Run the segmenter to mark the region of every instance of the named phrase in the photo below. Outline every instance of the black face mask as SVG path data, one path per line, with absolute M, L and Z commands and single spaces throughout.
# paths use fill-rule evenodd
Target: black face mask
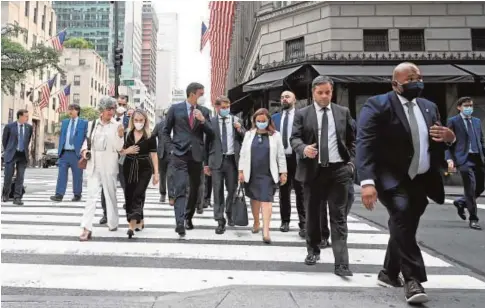
M 283 109 L 285 109 L 285 110 L 290 108 L 292 106 L 287 102 L 283 102 L 282 105 Z
M 409 101 L 411 101 L 416 98 L 420 96 L 424 88 L 424 83 L 419 81 L 415 82 L 411 82 L 404 84 L 402 84 L 402 92 L 399 94 L 404 97 Z

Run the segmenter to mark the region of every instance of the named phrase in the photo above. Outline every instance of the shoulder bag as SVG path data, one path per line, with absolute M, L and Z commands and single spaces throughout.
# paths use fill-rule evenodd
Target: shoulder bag
M 90 152 L 91 150 L 92 137 L 94 129 L 95 129 L 96 121 L 95 119 L 92 124 L 91 130 L 88 138 L 87 139 L 87 152 Z M 78 162 L 78 166 L 79 168 L 84 170 L 87 167 L 87 163 L 89 159 L 86 159 L 83 157 L 82 156 Z

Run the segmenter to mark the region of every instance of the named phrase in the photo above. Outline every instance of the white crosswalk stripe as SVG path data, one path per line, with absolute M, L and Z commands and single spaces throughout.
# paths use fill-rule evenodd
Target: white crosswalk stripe
M 298 235 L 297 212 L 292 210 L 291 232 L 283 233 L 278 230 L 280 223 L 278 199 L 276 194 L 273 209 L 271 232 L 272 245 L 264 245 L 260 234 L 251 234 L 252 218 L 248 227 L 228 227 L 223 235 L 216 235 L 212 208 L 205 209 L 203 214 L 196 214 L 193 221 L 196 229 L 188 231 L 186 237 L 180 238 L 174 231 L 174 208 L 166 203 L 160 203 L 158 189 L 148 188 L 145 206 L 146 228 L 129 241 L 126 236 L 127 222 L 121 217 L 118 231 L 110 232 L 106 226 L 95 225 L 92 242 L 78 242 L 81 230 L 79 226 L 85 202 L 71 202 L 70 183 L 63 202 L 53 202 L 49 200 L 54 188 L 26 194 L 23 199 L 24 206 L 15 206 L 11 203 L 2 204 L 1 210 L 2 252 L 2 286 L 14 289 L 71 290 L 159 292 L 184 292 L 230 285 L 241 285 L 335 287 L 350 288 L 356 287 L 377 288 L 376 275 L 382 264 L 389 236 L 386 232 L 354 216 L 348 218 L 350 267 L 355 276 L 343 280 L 333 274 L 333 254 L 331 248 L 321 250 L 321 260 L 316 266 L 310 267 L 303 264 L 306 253 L 305 243 Z M 464 289 L 485 289 L 485 282 L 460 272 L 455 266 L 444 260 L 423 252 L 423 256 L 429 273 L 425 288 Z M 124 215 L 122 193 L 120 189 L 117 195 L 120 217 Z M 102 212 L 99 203 L 95 223 L 101 216 Z M 44 180 L 43 185 L 49 182 L 55 187 L 55 180 Z M 139 277 L 139 279 L 126 279 L 122 277 Z

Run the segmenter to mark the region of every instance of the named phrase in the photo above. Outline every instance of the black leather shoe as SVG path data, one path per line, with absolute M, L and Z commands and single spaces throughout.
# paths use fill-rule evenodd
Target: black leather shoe
M 334 271 L 335 275 L 343 277 L 348 277 L 353 276 L 353 274 L 350 270 L 348 265 L 335 265 L 335 269 Z
M 4 202 L 4 203 L 9 201 L 9 200 L 8 196 L 4 195 L 2 195 L 2 202 Z
M 225 224 L 224 222 L 219 222 L 218 226 L 215 231 L 216 234 L 222 234 L 226 231 Z
M 59 195 L 54 195 L 56 196 L 52 196 L 51 195 L 50 200 L 57 202 L 61 202 L 63 200 L 63 196 Z
M 13 204 L 18 205 L 20 206 L 24 204 L 21 200 L 22 199 L 14 199 Z
M 462 205 L 457 201 L 455 200 L 453 203 L 453 204 L 457 209 L 457 213 L 459 217 L 463 220 L 466 220 L 465 210 L 463 205 Z
M 280 231 L 283 232 L 289 232 L 290 228 L 289 226 L 289 222 L 282 222 L 281 226 L 280 227 Z
M 471 229 L 478 230 L 482 230 L 482 228 L 479 224 L 478 221 L 470 221 L 469 225 Z
M 299 232 L 299 236 L 304 239 L 306 238 L 306 230 L 304 229 L 300 229 Z
M 166 201 L 166 195 L 161 195 L 160 200 L 161 203 L 165 203 Z
M 403 276 L 399 275 L 395 278 L 391 278 L 385 271 L 381 270 L 378 275 L 377 280 L 377 284 L 383 287 L 392 288 L 399 288 L 404 286 L 404 281 Z
M 322 239 L 322 240 L 319 246 L 321 248 L 319 249 L 324 249 L 329 247 L 331 246 L 328 240 L 329 239 Z
M 236 225 L 235 224 L 233 220 L 231 219 L 233 218 L 228 218 L 232 215 L 228 215 L 227 222 L 228 220 L 228 225 L 232 227 Z
M 314 265 L 316 264 L 319 259 L 320 261 L 320 255 L 310 254 L 309 253 L 305 259 L 305 264 L 310 265 Z
M 77 196 L 79 195 L 75 196 L 74 196 L 71 201 L 73 202 L 77 202 L 81 201 L 81 196 Z
M 203 208 L 209 208 L 211 206 L 210 199 L 206 199 L 204 202 Z
M 180 236 L 184 236 L 186 235 L 186 231 L 184 225 L 182 224 L 178 224 L 175 230 L 176 234 L 177 232 Z
M 108 217 L 104 216 L 100 219 L 99 224 L 101 224 L 102 225 L 107 223 L 107 218 Z
M 123 209 L 126 210 L 126 204 L 123 204 Z
M 203 214 L 204 210 L 203 212 L 203 208 L 198 209 L 196 210 L 197 214 Z
M 191 219 L 187 219 L 185 224 L 185 228 L 188 230 L 190 230 L 194 229 L 194 226 Z
M 405 295 L 406 301 L 410 304 L 420 304 L 425 303 L 429 300 L 427 294 L 426 294 L 424 289 L 420 283 L 418 281 L 414 280 L 409 280 L 411 281 L 406 282 L 404 286 Z

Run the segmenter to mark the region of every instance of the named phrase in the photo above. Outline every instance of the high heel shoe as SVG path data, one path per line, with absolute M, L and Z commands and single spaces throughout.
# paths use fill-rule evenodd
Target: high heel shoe
M 138 232 L 143 230 L 145 226 L 143 220 L 140 225 L 140 227 L 136 227 L 135 230 L 136 231 Z
M 131 239 L 134 235 L 134 231 L 130 229 L 127 231 L 128 238 Z
M 267 244 L 271 244 L 271 240 L 269 236 L 267 237 L 263 236 L 263 242 Z
M 92 231 L 87 231 L 89 230 L 84 229 L 82 234 L 81 235 L 79 239 L 81 241 L 87 241 L 91 239 L 92 239 Z
M 253 225 L 253 227 L 251 231 L 253 234 L 259 233 L 260 229 L 260 226 L 258 225 Z

